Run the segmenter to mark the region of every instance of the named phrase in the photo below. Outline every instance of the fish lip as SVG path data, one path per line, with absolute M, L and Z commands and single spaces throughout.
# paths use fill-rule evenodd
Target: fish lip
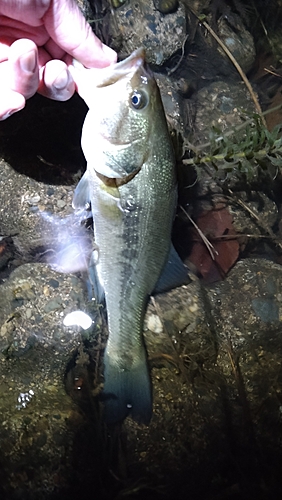
M 110 176 L 103 174 L 101 175 L 105 175 L 105 177 L 120 179 L 122 179 L 127 178 L 130 174 L 131 176 L 132 172 L 128 172 L 116 161 L 114 161 L 110 154 L 105 153 L 105 156 L 109 158 L 111 161 L 112 164 L 113 160 L 116 167 L 116 170 L 113 170 L 110 165 L 105 164 L 109 169 L 109 173 L 110 171 L 114 174 Z M 137 167 L 134 171 L 135 172 L 141 168 Z
M 107 161 L 102 163 L 102 169 L 100 166 L 100 168 L 95 165 L 94 168 L 95 172 L 104 177 L 104 178 L 113 179 L 121 179 L 125 178 L 129 175 L 127 171 L 123 168 L 122 168 L 120 164 L 115 161 L 113 159 L 110 155 L 111 154 L 105 154 L 106 158 L 108 157 L 111 162 L 111 164 L 107 163 Z M 116 168 L 114 169 L 111 167 L 113 160 L 115 165 Z
M 96 87 L 99 88 L 105 87 L 111 85 L 123 77 L 130 73 L 135 73 L 138 69 L 144 65 L 145 59 L 145 50 L 142 46 L 134 51 L 131 55 L 122 61 L 118 62 L 113 65 L 106 68 L 102 70 L 100 74 L 102 78 L 101 78 L 100 82 L 97 82 Z
M 101 134 L 100 135 L 101 139 L 106 142 L 109 142 L 111 145 L 121 147 L 121 148 L 127 146 L 125 147 L 129 147 L 133 145 L 131 144 L 137 143 L 141 140 L 139 138 L 137 139 L 126 142 L 121 142 L 111 137 L 106 137 L 105 135 Z
M 113 177 L 111 178 L 106 176 L 95 170 L 97 177 L 106 185 L 112 187 L 117 187 L 117 188 L 123 185 L 128 183 L 130 181 L 140 172 L 141 168 L 141 167 L 135 171 L 122 177 Z
M 145 51 L 144 47 L 141 47 L 132 52 L 132 54 L 125 59 L 115 64 L 117 66 L 121 67 L 129 65 L 130 67 L 136 64 L 140 65 L 144 63 L 145 59 Z
M 104 134 L 100 134 L 100 137 L 103 141 L 108 142 L 112 145 L 115 146 L 129 146 L 131 144 L 130 141 L 126 142 L 121 142 L 117 140 L 113 139 L 115 138 L 105 136 Z

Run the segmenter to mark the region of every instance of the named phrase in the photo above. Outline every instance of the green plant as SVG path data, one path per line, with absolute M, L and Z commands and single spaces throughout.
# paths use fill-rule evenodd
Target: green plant
M 210 133 L 210 141 L 202 146 L 196 147 L 191 146 L 193 158 L 183 160 L 184 165 L 193 165 L 196 169 L 199 179 L 201 175 L 201 169 L 204 165 L 213 167 L 215 172 L 215 178 L 217 172 L 221 174 L 224 173 L 227 177 L 234 174 L 240 178 L 244 177 L 248 182 L 258 177 L 260 172 L 269 172 L 272 178 L 282 171 L 282 124 L 276 126 L 271 132 L 267 130 L 258 114 L 254 114 L 251 118 L 235 129 L 224 134 L 217 128 L 213 128 Z

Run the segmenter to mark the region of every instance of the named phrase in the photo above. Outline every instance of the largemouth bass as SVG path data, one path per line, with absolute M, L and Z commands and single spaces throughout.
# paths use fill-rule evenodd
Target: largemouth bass
M 171 246 L 171 230 L 176 208 L 177 190 L 174 153 L 158 88 L 152 74 L 145 64 L 143 49 L 139 49 L 125 60 L 102 70 L 94 77 L 91 95 L 83 90 L 83 83 L 79 90 L 89 107 L 82 133 L 82 146 L 87 162 L 87 171 L 77 187 L 74 199 L 74 207 L 80 207 L 90 199 L 93 218 L 96 249 L 92 260 L 95 269 L 96 296 L 100 302 L 104 294 L 107 311 L 109 336 L 104 357 L 104 370 L 105 420 L 110 423 L 122 420 L 129 414 L 137 421 L 149 423 L 152 412 L 151 386 L 142 332 L 145 313 L 148 299 L 156 287 L 160 289 L 169 288 L 171 284 L 170 273 L 177 282 L 183 271 L 187 274 L 179 258 Z M 176 261 L 176 274 L 171 272 Z M 160 278 L 165 269 L 167 274 Z

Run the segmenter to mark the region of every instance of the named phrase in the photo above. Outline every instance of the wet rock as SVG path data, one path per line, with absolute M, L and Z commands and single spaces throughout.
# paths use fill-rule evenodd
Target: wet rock
M 255 191 L 250 191 L 249 193 L 243 192 L 236 192 L 234 199 L 234 205 L 230 205 L 230 210 L 233 216 L 234 224 L 237 230 L 242 233 L 246 232 L 250 232 L 254 234 L 261 234 L 261 229 L 272 228 L 277 221 L 278 213 L 278 209 L 277 204 L 264 193 Z M 241 217 L 239 207 L 235 205 L 237 198 L 241 203 L 246 205 L 245 215 L 247 211 L 249 215 L 248 219 Z
M 5 269 L 9 262 L 13 257 L 13 243 L 11 238 L 9 237 L 0 237 L 0 271 Z
M 57 201 L 57 207 L 60 209 L 64 208 L 66 205 L 66 201 L 61 199 Z
M 256 54 L 253 38 L 249 31 L 248 32 L 239 16 L 233 13 L 232 16 L 232 25 L 226 17 L 221 17 L 218 22 L 218 29 L 219 37 L 232 54 L 244 72 L 248 72 L 254 65 Z M 226 58 L 228 57 L 223 51 L 222 47 L 218 47 L 218 51 Z
M 213 128 L 216 132 L 215 137 L 233 130 L 237 137 L 245 132 L 240 127 L 246 119 L 246 113 L 254 113 L 255 109 L 254 104 L 243 83 L 235 84 L 223 81 L 218 81 L 212 83 L 198 91 L 196 97 L 196 107 L 193 137 L 189 140 L 195 145 L 206 145 L 207 152 L 210 151 L 209 145 L 211 135 Z M 220 167 L 216 170 L 211 162 L 207 162 L 204 169 L 200 169 L 198 188 L 198 195 L 202 196 L 211 193 L 221 193 L 221 188 L 220 183 L 224 183 L 226 176 L 226 171 Z M 228 186 L 231 190 L 240 183 L 241 175 L 237 176 L 237 172 L 234 168 L 234 175 L 231 170 L 228 175 Z M 235 130 L 238 126 L 238 131 Z
M 282 350 L 281 343 L 282 267 L 266 260 L 249 258 L 238 263 L 225 281 L 210 289 L 209 294 L 216 323 L 216 328 L 219 341 L 219 356 L 217 362 L 221 366 L 229 385 L 230 390 L 238 393 L 243 405 L 242 411 L 245 419 L 249 421 L 254 434 L 258 440 L 257 445 L 264 450 L 265 455 L 279 456 L 279 442 L 281 414 L 280 397 L 282 383 L 280 365 Z
M 198 91 L 197 98 L 195 124 L 195 133 L 194 140 L 198 143 L 203 143 L 209 140 L 209 133 L 212 128 L 220 129 L 223 132 L 242 124 L 246 114 L 254 112 L 254 105 L 250 95 L 248 93 L 245 86 L 242 82 L 234 84 L 223 81 L 212 82 L 212 83 Z
M 179 92 L 178 87 L 178 82 L 173 81 L 169 76 L 163 74 L 157 73 L 153 76 L 155 76 L 157 83 L 159 87 L 166 116 L 168 123 L 170 129 L 176 131 L 182 135 L 187 137 L 190 131 L 189 128 L 189 112 L 183 98 Z
M 257 467 L 266 467 L 267 456 L 271 461 L 271 469 L 277 471 L 281 460 L 279 444 L 281 414 L 280 407 L 281 376 L 280 371 L 281 348 L 280 321 L 276 311 L 281 309 L 281 292 L 282 268 L 264 260 L 246 260 L 237 264 L 226 281 L 209 288 L 206 295 L 201 292 L 195 296 L 195 284 L 175 291 L 163 298 L 163 322 L 171 336 L 172 344 L 176 341 L 175 348 L 184 364 L 171 359 L 172 347 L 166 351 L 165 329 L 159 344 L 155 334 L 159 354 L 158 367 L 153 357 L 154 414 L 150 427 L 141 430 L 128 419 L 124 424 L 129 437 L 128 448 L 131 455 L 131 474 L 138 468 L 156 486 L 155 478 L 159 477 L 158 487 L 163 486 L 168 499 L 179 486 L 177 498 L 182 498 L 189 487 L 191 498 L 209 498 L 204 492 L 214 480 L 213 471 L 217 470 L 217 484 L 214 489 L 223 484 L 227 469 L 232 470 L 233 459 L 240 461 L 240 467 L 251 475 L 256 476 Z M 180 332 L 187 319 L 191 327 L 187 326 L 184 338 Z M 234 497 L 243 498 L 241 486 Z M 261 485 L 257 484 L 254 489 L 260 492 Z M 211 451 L 216 445 L 216 457 Z M 151 360 L 151 344 L 149 343 L 149 356 Z M 195 462 L 201 463 L 199 472 Z M 172 323 L 176 329 L 172 335 Z M 228 457 L 227 448 L 233 458 Z M 167 361 L 167 367 L 160 366 Z M 171 478 L 167 482 L 166 473 Z M 205 476 L 201 471 L 205 467 Z
M 172 364 L 182 363 L 181 358 L 186 355 L 181 352 L 186 338 L 194 337 L 194 342 L 191 342 L 194 346 L 195 351 L 205 350 L 202 344 L 199 348 L 199 343 L 203 343 L 205 334 L 199 338 L 197 332 L 201 329 L 207 333 L 207 338 L 211 338 L 207 323 L 209 323 L 208 312 L 205 307 L 204 293 L 199 281 L 196 278 L 191 284 L 172 290 L 168 293 L 159 294 L 154 298 L 153 303 L 150 303 L 146 315 L 145 324 L 148 330 L 145 331 L 145 336 L 149 357 L 155 358 L 162 357 L 162 353 L 166 353 L 170 357 Z M 160 321 L 162 327 L 156 331 L 155 326 Z M 155 318 L 156 314 L 160 318 L 158 322 Z M 165 357 L 163 361 L 166 365 Z
M 151 332 L 158 334 L 162 333 L 163 329 L 163 327 L 160 318 L 155 314 L 148 314 L 147 321 L 146 319 L 147 327 Z
M 179 5 L 179 4 L 178 0 L 153 0 L 156 9 L 163 14 L 166 14 L 174 12 L 178 9 Z
M 265 298 L 257 297 L 259 298 L 254 298 L 251 303 L 252 303 L 252 307 L 257 317 L 261 319 L 264 323 L 276 322 L 279 321 L 280 317 L 279 312 L 279 307 L 277 303 L 271 298 Z
M 84 300 L 84 288 L 78 280 L 75 286 L 77 300 L 70 299 L 70 292 L 74 286 L 70 276 L 60 275 L 40 264 L 26 264 L 15 270 L 7 281 L 0 286 L 0 367 L 1 387 L 0 410 L 2 419 L 0 431 L 1 455 L 0 484 L 1 498 L 32 500 L 47 499 L 69 487 L 73 475 L 74 447 L 81 428 L 87 429 L 87 423 L 83 413 L 66 392 L 64 381 L 66 370 L 76 351 L 81 348 L 82 340 L 78 327 L 64 327 L 63 319 L 67 312 L 80 308 Z M 14 295 L 19 293 L 24 302 L 15 306 Z M 51 300 L 56 301 L 57 307 L 46 310 L 46 306 Z M 54 289 L 52 283 L 59 284 Z M 89 431 L 93 438 L 93 430 Z M 47 286 L 49 293 L 45 294 Z
M 127 55 L 142 45 L 146 51 L 146 57 L 149 62 L 155 65 L 160 66 L 179 49 L 181 48 L 186 36 L 185 29 L 185 10 L 183 4 L 180 3 L 176 12 L 165 14 L 160 12 L 156 9 L 152 0 L 142 0 L 138 1 L 130 0 L 114 11 L 113 15 L 110 19 L 110 24 L 109 28 L 113 41 L 113 48 Z
M 210 292 L 210 296 L 220 304 L 220 311 L 217 306 L 215 310 L 219 328 L 223 334 L 228 331 L 236 347 L 251 350 L 264 347 L 272 351 L 275 342 L 280 342 L 280 337 L 277 328 L 279 328 L 281 318 L 282 298 L 281 294 L 282 278 L 282 267 L 264 259 L 251 259 L 249 258 L 238 262 L 225 281 L 217 285 L 213 292 Z
M 42 251 L 44 247 L 51 246 L 54 241 L 54 235 L 53 228 L 46 224 L 41 212 L 55 213 L 62 216 L 72 213 L 72 209 L 71 205 L 73 193 L 73 188 L 66 186 L 60 186 L 56 185 L 52 186 L 53 197 L 48 196 L 48 190 L 50 190 L 51 186 L 33 179 L 17 172 L 8 164 L 3 161 L 1 163 L 1 172 L 0 185 L 1 193 L 0 225 L 1 233 L 7 235 L 12 234 L 13 243 L 19 253 L 28 258 L 33 252 Z M 58 200 L 64 204 L 57 203 L 57 199 L 63 196 L 65 196 L 64 200 Z M 8 211 L 6 207 L 10 207 Z M 33 208 L 37 208 L 34 212 Z
M 17 268 L 1 286 L 0 311 L 1 333 L 0 350 L 4 359 L 16 356 L 21 356 L 36 345 L 39 350 L 39 359 L 42 347 L 46 348 L 46 357 L 51 348 L 50 357 L 51 355 L 50 366 L 54 367 L 54 360 L 57 370 L 60 365 L 62 370 L 69 359 L 70 354 L 79 341 L 79 337 L 63 326 L 62 322 L 65 315 L 75 309 L 79 309 L 84 302 L 84 290 L 81 283 L 76 283 L 76 300 L 70 298 L 73 287 L 70 276 L 55 273 L 46 266 L 41 264 L 26 264 Z M 50 280 L 56 281 L 59 285 L 55 288 L 49 284 Z M 57 351 L 57 357 L 53 357 L 53 351 Z M 40 358 L 37 363 L 40 364 Z

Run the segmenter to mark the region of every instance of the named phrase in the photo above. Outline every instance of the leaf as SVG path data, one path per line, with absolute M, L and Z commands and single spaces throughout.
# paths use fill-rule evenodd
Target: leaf
M 237 260 L 239 255 L 239 246 L 238 239 L 234 237 L 236 233 L 233 226 L 233 220 L 228 208 L 226 208 L 223 204 L 219 204 L 211 210 L 202 212 L 195 221 L 197 225 L 212 244 L 215 250 L 213 259 L 202 240 L 199 238 L 199 234 L 193 228 L 191 232 L 193 241 L 192 249 L 188 260 L 193 263 L 206 281 L 210 283 L 222 279 L 231 268 Z
M 267 157 L 271 163 L 273 165 L 277 167 L 280 167 L 281 170 L 282 164 L 282 158 L 279 158 L 267 155 Z

